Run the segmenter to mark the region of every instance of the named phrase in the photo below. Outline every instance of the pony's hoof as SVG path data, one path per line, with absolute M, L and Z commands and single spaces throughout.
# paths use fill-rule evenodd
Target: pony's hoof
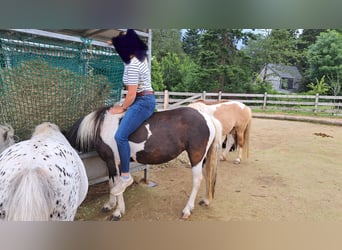
M 208 202 L 204 201 L 206 200 L 201 200 L 199 203 L 200 206 L 205 206 L 205 207 L 209 206 Z
M 104 213 L 107 213 L 111 210 L 107 207 L 103 207 L 101 211 Z
M 111 218 L 111 221 L 120 221 L 121 220 L 121 216 L 120 215 L 118 216 L 114 216 L 114 214 Z
M 188 220 L 190 216 L 190 214 L 186 213 L 182 213 L 181 219 L 184 220 Z
M 241 162 L 241 160 L 240 159 L 236 159 L 236 161 L 235 159 L 233 163 L 236 164 L 240 164 Z

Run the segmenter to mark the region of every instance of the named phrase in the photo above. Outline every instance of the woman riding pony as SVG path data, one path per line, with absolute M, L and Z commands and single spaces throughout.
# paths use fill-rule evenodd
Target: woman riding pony
M 111 44 L 112 44 L 123 61 L 125 65 L 124 66 L 123 83 L 127 89 L 127 93 L 125 99 L 122 104 L 113 106 L 109 111 L 112 114 L 117 114 L 126 112 L 121 121 L 114 138 L 117 144 L 120 160 L 121 177 L 115 183 L 111 193 L 114 195 L 118 195 L 124 192 L 126 188 L 133 183 L 133 179 L 130 174 L 129 170 L 130 162 L 130 148 L 128 138 L 143 122 L 153 114 L 156 104 L 155 98 L 151 83 L 150 72 L 147 60 L 147 53 L 148 47 L 138 36 L 133 29 L 128 29 L 127 32 L 122 32 L 117 36 L 112 38 Z

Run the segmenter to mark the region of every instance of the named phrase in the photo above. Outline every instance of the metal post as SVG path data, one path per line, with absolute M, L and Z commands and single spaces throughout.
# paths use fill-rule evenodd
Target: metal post
M 146 168 L 144 170 L 144 179 L 145 183 L 148 183 L 149 173 L 149 165 L 146 165 Z

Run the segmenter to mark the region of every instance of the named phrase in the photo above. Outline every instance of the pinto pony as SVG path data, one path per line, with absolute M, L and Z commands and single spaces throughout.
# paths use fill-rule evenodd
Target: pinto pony
M 0 153 L 5 149 L 10 146 L 14 144 L 15 143 L 14 136 L 14 130 L 11 125 L 6 124 L 4 125 L 0 125 Z
M 36 127 L 31 139 L 19 142 L 5 149 L 0 155 L 0 220 L 23 221 L 69 221 L 73 220 L 78 207 L 86 196 L 88 189 L 88 178 L 82 161 L 77 152 L 74 150 L 55 124 L 49 123 L 42 123 Z
M 227 141 L 225 149 L 222 151 L 221 160 L 227 160 L 227 156 L 231 147 L 236 142 L 238 146 L 237 149 L 238 153 L 238 157 L 234 161 L 234 163 L 239 164 L 243 158 L 248 158 L 249 154 L 249 147 L 250 133 L 252 117 L 252 113 L 250 108 L 244 104 L 240 102 L 236 101 L 210 101 L 198 100 L 194 102 L 189 104 L 188 106 L 194 108 L 210 115 L 214 117 L 219 120 L 222 126 L 222 140 Z
M 219 122 L 207 115 L 194 109 L 186 107 L 166 111 L 156 112 L 139 127 L 135 132 L 130 135 L 129 140 L 132 160 L 144 164 L 160 164 L 165 163 L 175 158 L 185 150 L 187 153 L 192 167 L 193 185 L 191 193 L 187 203 L 182 212 L 182 217 L 185 219 L 189 217 L 194 207 L 195 199 L 203 177 L 202 170 L 202 165 L 205 159 L 206 159 L 204 172 L 207 186 L 206 197 L 199 203 L 208 205 L 213 197 L 216 174 L 216 166 L 219 161 L 218 151 L 220 147 L 221 140 L 220 136 L 216 137 L 216 130 L 221 128 Z M 86 152 L 95 149 L 99 155 L 106 163 L 109 175 L 109 186 L 112 188 L 119 172 L 120 159 L 114 137 L 118 127 L 120 120 L 124 114 L 118 114 L 114 115 L 109 113 L 109 107 L 104 107 L 94 111 L 78 121 L 74 125 L 66 135 L 73 147 L 82 152 Z M 110 194 L 109 202 L 105 204 L 103 210 L 108 211 L 116 207 L 112 215 L 112 220 L 119 220 L 125 211 L 125 206 L 123 198 L 123 194 L 116 196 Z

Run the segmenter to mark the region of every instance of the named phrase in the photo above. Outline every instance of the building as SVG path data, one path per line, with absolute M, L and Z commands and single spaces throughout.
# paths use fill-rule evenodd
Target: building
M 257 79 L 262 81 L 263 79 L 268 82 L 272 84 L 273 88 L 278 92 L 287 93 L 297 92 L 299 88 L 299 85 L 302 79 L 302 76 L 296 66 L 289 66 L 277 64 L 267 64 L 267 66 L 265 65 L 257 77 Z

